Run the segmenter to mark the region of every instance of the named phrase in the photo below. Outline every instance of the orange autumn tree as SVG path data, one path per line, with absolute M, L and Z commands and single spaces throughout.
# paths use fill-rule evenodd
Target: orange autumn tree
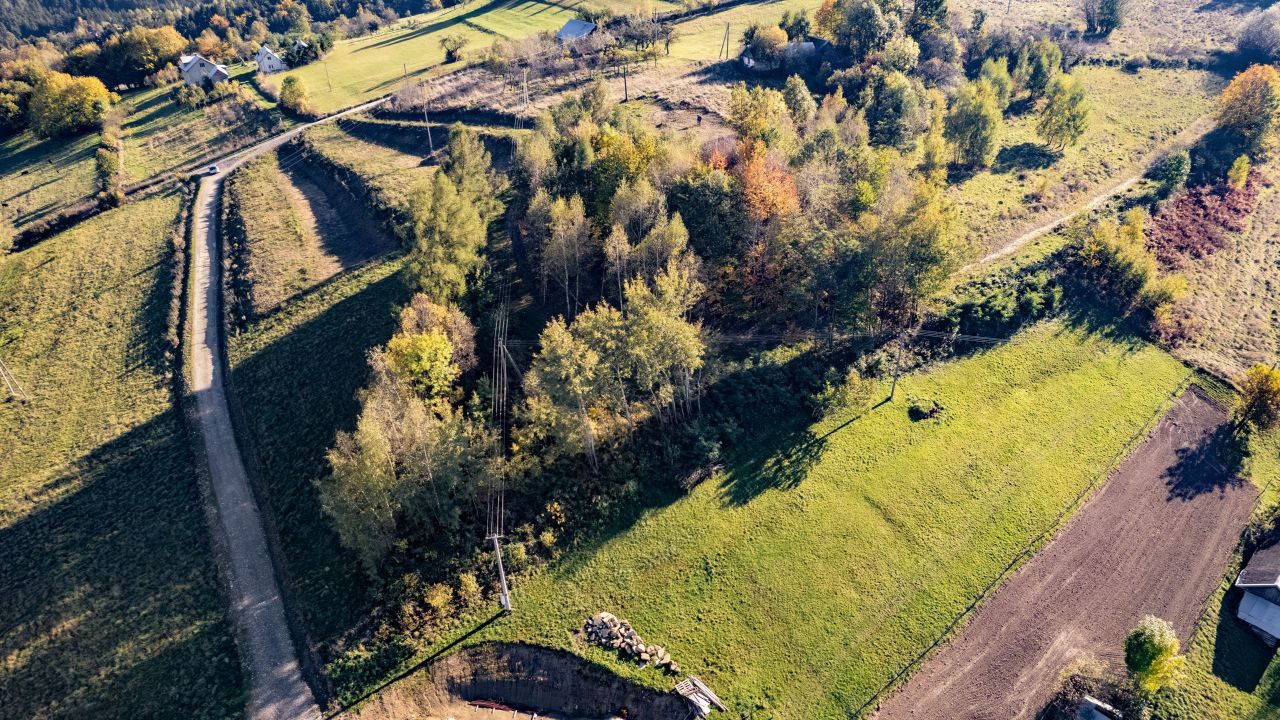
M 1220 96 L 1218 120 L 1220 125 L 1235 132 L 1248 143 L 1252 151 L 1265 153 L 1273 143 L 1277 128 L 1280 124 L 1280 72 L 1272 65 L 1253 65 L 1236 76 Z
M 759 140 L 743 140 L 738 149 L 738 161 L 736 170 L 743 187 L 743 192 L 748 216 L 754 220 L 760 222 L 793 214 L 799 210 L 799 198 L 793 176 L 778 164 L 771 161 L 764 143 Z

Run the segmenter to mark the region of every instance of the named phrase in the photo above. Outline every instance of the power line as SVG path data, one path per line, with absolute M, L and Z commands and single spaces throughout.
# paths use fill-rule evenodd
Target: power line
M 21 402 L 25 402 L 28 398 L 15 377 L 3 361 L 3 359 L 0 359 L 0 379 L 3 379 L 10 397 Z
M 504 535 L 506 452 L 508 445 L 508 395 L 509 387 L 507 369 L 509 354 L 506 347 L 509 321 L 508 302 L 509 290 L 504 287 L 494 318 L 493 353 L 491 375 L 491 419 L 494 431 L 494 470 L 491 475 L 487 497 L 486 528 L 486 540 L 492 541 L 501 589 L 500 603 L 504 611 L 511 612 L 510 594 L 502 559 L 501 539 Z

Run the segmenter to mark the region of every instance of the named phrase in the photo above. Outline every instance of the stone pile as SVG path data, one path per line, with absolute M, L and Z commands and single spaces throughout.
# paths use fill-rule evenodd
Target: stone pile
M 663 647 L 658 645 L 647 645 L 634 630 L 628 621 L 618 618 L 609 612 L 600 612 L 584 622 L 584 632 L 588 640 L 605 648 L 618 651 L 623 657 L 633 659 L 644 665 L 650 664 L 673 675 L 680 673 L 680 668 Z

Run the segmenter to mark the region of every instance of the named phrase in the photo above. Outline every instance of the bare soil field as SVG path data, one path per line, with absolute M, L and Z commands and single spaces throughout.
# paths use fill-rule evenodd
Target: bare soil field
M 1091 53 L 1121 55 L 1156 54 L 1175 57 L 1190 57 L 1233 46 L 1238 27 L 1246 18 L 1268 4 L 1251 0 L 1133 0 L 1126 23 L 1105 40 L 1087 43 Z M 975 9 L 985 9 L 989 15 L 988 26 L 1009 25 L 1027 27 L 1050 24 L 1085 27 L 1080 3 L 1049 0 L 952 0 L 950 6 L 954 14 L 967 25 Z
M 1190 263 L 1182 270 L 1189 280 L 1191 294 L 1177 305 L 1175 311 L 1192 336 L 1175 344 L 1173 353 L 1186 361 L 1208 369 L 1225 377 L 1236 377 L 1252 364 L 1271 361 L 1280 348 L 1280 187 L 1265 188 L 1248 230 L 1235 236 L 1226 247 L 1203 259 Z
M 981 606 L 972 620 L 949 645 L 942 647 L 900 691 L 888 698 L 875 716 L 880 720 L 907 718 L 979 720 L 1034 717 L 1057 688 L 1060 673 L 1069 662 L 1087 653 L 1122 667 L 1122 638 L 1144 615 L 1153 614 L 1171 621 L 1184 641 L 1219 582 L 1258 493 L 1255 488 L 1234 475 L 1217 460 L 1226 413 L 1194 387 L 1183 394 L 1140 447 L 1133 452 L 1066 528 Z
M 673 692 L 664 693 L 631 683 L 598 666 L 562 651 L 517 644 L 490 643 L 451 654 L 391 685 L 366 704 L 342 716 L 371 720 L 399 720 L 403 718 L 450 718 L 464 720 L 499 717 L 539 717 L 600 718 L 621 716 L 638 720 L 678 720 L 689 716 L 692 706 Z M 498 711 L 472 706 L 472 701 L 492 701 L 524 712 Z

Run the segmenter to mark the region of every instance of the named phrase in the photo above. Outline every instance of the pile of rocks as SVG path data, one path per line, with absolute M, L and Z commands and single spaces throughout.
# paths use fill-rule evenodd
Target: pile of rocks
M 658 645 L 646 645 L 627 620 L 620 619 L 608 612 L 599 612 L 584 623 L 584 631 L 588 640 L 603 647 L 616 650 L 624 657 L 635 659 L 643 665 L 652 664 L 672 675 L 680 673 L 680 668 L 663 647 Z

